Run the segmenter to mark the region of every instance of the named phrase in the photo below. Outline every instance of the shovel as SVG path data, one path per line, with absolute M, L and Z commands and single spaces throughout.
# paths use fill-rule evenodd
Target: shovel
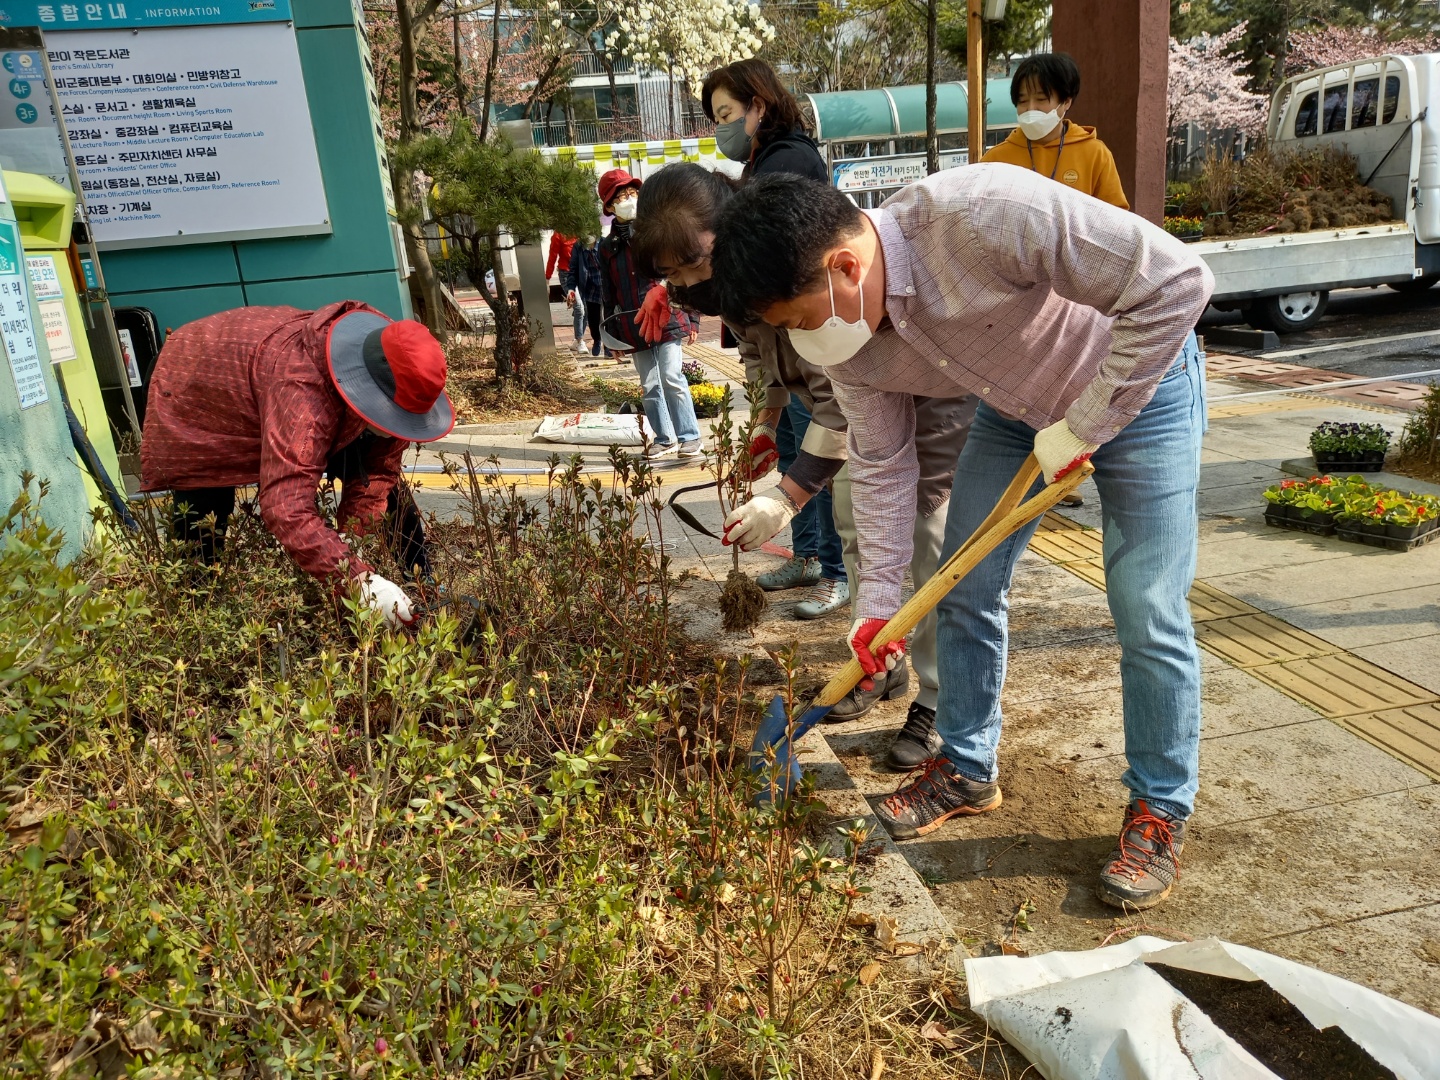
M 1087 461 L 1027 500 L 1021 501 L 1041 471 L 1033 454 L 1029 455 L 992 511 L 969 538 L 913 595 L 873 638 L 872 648 L 905 638 L 956 584 L 980 563 L 1006 538 L 1056 505 L 1094 471 Z M 865 677 L 858 661 L 852 658 L 824 687 L 809 708 L 793 720 L 788 717 L 784 697 L 777 695 L 771 702 L 759 726 L 750 751 L 750 765 L 755 772 L 771 770 L 770 755 L 774 755 L 771 797 L 788 795 L 801 781 L 801 770 L 792 753 L 792 744 L 823 718 Z

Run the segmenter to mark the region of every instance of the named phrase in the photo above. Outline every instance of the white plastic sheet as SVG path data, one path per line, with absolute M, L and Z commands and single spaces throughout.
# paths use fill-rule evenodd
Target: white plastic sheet
M 562 416 L 545 416 L 533 436 L 544 441 L 591 445 L 641 446 L 648 439 L 653 442 L 654 436 L 642 414 L 576 413 Z
M 1274 1080 L 1275 1076 L 1147 965 L 1146 960 L 1248 982 L 1261 978 L 1302 1012 L 1318 1029 L 1337 1025 L 1376 1060 L 1404 1080 L 1440 1080 L 1440 1019 L 1362 986 L 1273 955 L 1213 938 L 1179 945 L 1145 935 L 1113 946 L 1082 952 L 1057 952 L 1031 958 L 1006 956 L 965 960 L 971 1007 L 1036 1066 L 1046 1080 Z

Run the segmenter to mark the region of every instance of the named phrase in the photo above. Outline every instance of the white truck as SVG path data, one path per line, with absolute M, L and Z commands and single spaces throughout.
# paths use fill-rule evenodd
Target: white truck
M 1251 325 L 1283 334 L 1306 329 L 1320 320 L 1332 289 L 1384 285 L 1400 290 L 1425 290 L 1440 280 L 1440 107 L 1440 72 L 1440 53 L 1411 56 L 1387 55 L 1310 71 L 1287 80 L 1272 98 L 1268 124 L 1269 144 L 1277 150 L 1331 145 L 1344 146 L 1357 157 L 1361 179 L 1390 198 L 1396 220 L 1368 226 L 1206 240 L 1191 245 L 1215 273 L 1216 287 L 1212 302 L 1221 309 L 1242 310 Z

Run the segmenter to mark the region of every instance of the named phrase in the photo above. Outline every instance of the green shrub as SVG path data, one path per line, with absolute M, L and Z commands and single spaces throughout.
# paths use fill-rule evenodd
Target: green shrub
M 616 412 L 628 403 L 636 413 L 642 409 L 643 390 L 639 383 L 596 376 L 592 380 L 592 385 L 601 398 L 607 411 Z
M 1428 465 L 1440 464 L 1440 384 L 1432 384 L 1429 388 L 1419 410 L 1409 418 L 1399 440 L 1398 449 L 1403 457 L 1418 463 L 1422 462 Z
M 336 601 L 297 572 L 246 506 L 232 522 L 224 559 L 207 569 L 178 560 L 150 519 L 142 536 L 64 566 L 57 539 L 24 496 L 5 518 L 0 561 L 0 768 L 9 845 L 0 851 L 4 1010 L 0 1026 L 0 1076 L 301 1076 L 580 1076 L 789 1074 L 812 1025 L 854 986 L 855 932 L 847 929 L 861 831 L 826 840 L 812 802 L 756 809 L 736 730 L 749 712 L 744 672 L 699 662 L 670 619 L 668 571 L 646 536 L 661 526 L 653 476 L 619 457 L 614 485 L 582 477 L 578 457 L 533 501 L 496 481 L 464 480 L 468 519 L 433 528 L 444 595 L 427 592 L 430 614 L 411 633 L 391 634 L 353 600 Z M 383 573 L 386 552 L 366 544 Z

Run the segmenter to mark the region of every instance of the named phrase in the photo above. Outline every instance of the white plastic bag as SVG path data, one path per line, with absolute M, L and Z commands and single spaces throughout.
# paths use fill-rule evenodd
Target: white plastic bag
M 1316 1028 L 1337 1026 L 1376 1060 L 1404 1080 L 1440 1080 L 1440 1018 L 1343 979 L 1267 953 L 1212 938 L 1179 945 L 1145 935 L 1114 946 L 1082 952 L 1057 952 L 1031 958 L 1004 956 L 965 960 L 971 1007 L 1037 1067 L 1046 1080 L 1172 1080 L 1176 1077 L 1198 1077 L 1202 1080 L 1274 1080 L 1274 1075 L 1147 965 L 1146 961 L 1247 981 L 1262 979 L 1300 1010 Z
M 576 413 L 563 416 L 546 416 L 534 433 L 534 437 L 546 441 L 590 445 L 642 446 L 647 440 L 654 441 L 654 436 L 642 414 Z

